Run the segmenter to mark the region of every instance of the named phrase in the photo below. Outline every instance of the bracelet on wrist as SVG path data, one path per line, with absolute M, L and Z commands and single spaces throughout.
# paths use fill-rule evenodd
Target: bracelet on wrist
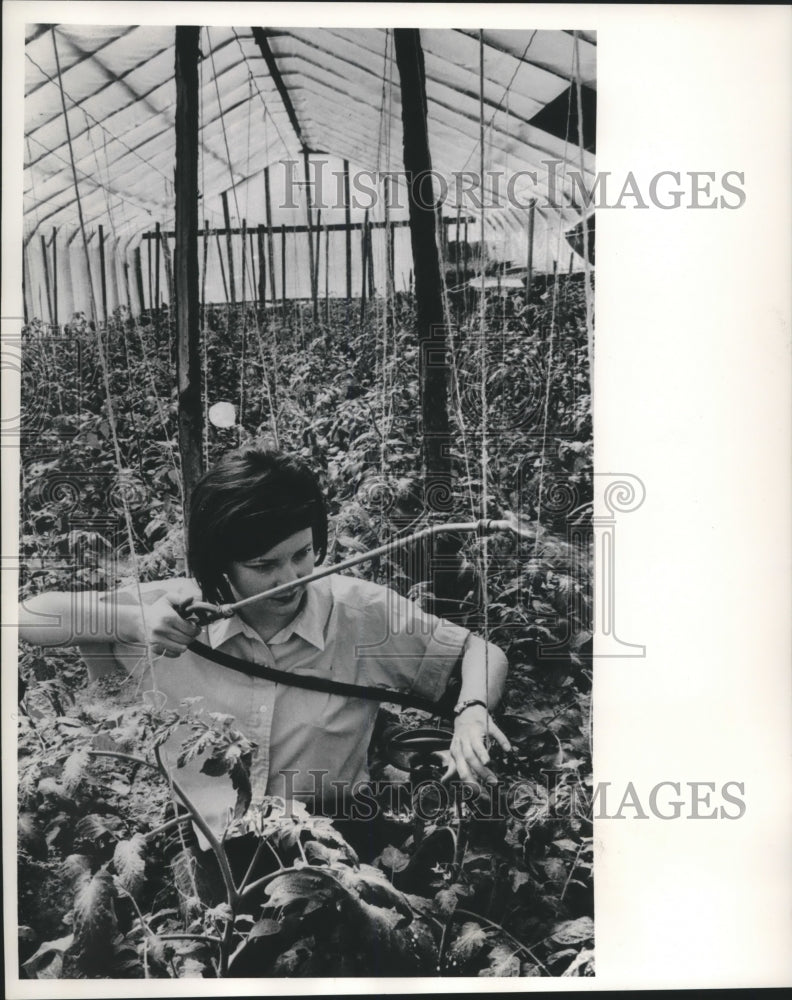
M 454 719 L 458 718 L 464 711 L 470 707 L 477 705 L 481 706 L 487 710 L 488 708 L 487 703 L 480 699 L 468 699 L 457 703 L 453 711 L 453 715 Z

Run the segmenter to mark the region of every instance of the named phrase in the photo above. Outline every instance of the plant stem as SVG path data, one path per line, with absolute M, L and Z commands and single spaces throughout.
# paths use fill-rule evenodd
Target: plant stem
M 233 911 L 240 897 L 234 882 L 226 854 L 210 827 L 176 780 L 170 773 L 162 761 L 160 747 L 155 747 L 154 751 L 160 770 L 168 781 L 172 789 L 179 797 L 192 816 L 195 823 L 204 835 L 213 851 L 218 862 L 227 892 L 227 900 Z
M 184 822 L 191 822 L 191 817 L 185 814 L 184 814 L 167 821 L 144 835 L 146 840 L 148 841 L 160 834 Z
M 530 956 L 530 958 L 546 972 L 548 976 L 552 975 L 549 970 L 533 953 L 530 948 L 519 941 L 499 924 L 479 914 L 457 907 L 452 917 L 452 922 L 458 915 L 470 917 L 475 920 L 483 922 L 497 931 L 502 934 L 512 943 L 516 950 L 521 950 Z
M 244 891 L 253 872 L 255 865 L 259 858 L 263 847 L 268 847 L 278 863 L 279 870 L 283 870 L 284 866 L 276 850 L 269 842 L 266 838 L 261 838 L 258 843 L 248 868 L 239 886 L 239 890 L 240 896 L 244 895 Z
M 214 935 L 183 933 L 176 932 L 156 935 L 161 941 L 170 940 L 192 940 L 221 945 L 222 939 Z
M 565 894 L 575 871 L 584 845 L 582 842 L 578 847 L 573 863 L 563 887 L 559 900 L 559 906 L 563 902 Z
M 125 760 L 140 765 L 144 765 L 154 770 L 158 770 L 158 766 L 141 757 L 120 752 L 89 749 L 88 752 L 91 756 L 106 757 L 110 757 Z
M 240 898 L 244 899 L 257 889 L 266 885 L 277 877 L 294 872 L 305 872 L 307 867 L 288 866 L 280 869 L 267 875 L 262 877 L 251 883 L 240 893 Z M 337 886 L 348 892 L 345 886 L 329 871 L 321 867 L 308 865 L 307 870 L 331 881 Z

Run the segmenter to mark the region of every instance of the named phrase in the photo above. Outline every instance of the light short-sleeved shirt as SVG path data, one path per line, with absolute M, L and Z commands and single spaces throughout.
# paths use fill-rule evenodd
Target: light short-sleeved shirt
M 233 715 L 236 727 L 258 746 L 251 768 L 252 803 L 267 795 L 301 798 L 314 804 L 339 794 L 328 783 L 341 781 L 346 791 L 367 778 L 367 751 L 378 707 L 378 702 L 299 688 L 245 674 L 205 659 L 189 650 L 177 658 L 158 657 L 153 659 L 153 674 L 140 646 L 113 645 L 113 655 L 138 682 L 140 691 L 157 690 L 163 706 L 177 711 L 183 698 L 201 698 L 193 707 Z M 360 579 L 335 575 L 309 584 L 298 615 L 266 643 L 238 616 L 211 623 L 199 638 L 202 642 L 244 660 L 290 672 L 329 678 L 352 684 L 387 687 L 437 700 L 443 693 L 469 635 L 468 630 L 431 615 L 389 589 Z M 237 798 L 229 779 L 201 774 L 202 758 L 172 772 L 214 831 L 221 834 Z M 156 592 L 184 592 L 184 579 L 142 584 L 144 598 Z M 178 747 L 188 732 L 177 732 L 163 747 L 164 757 L 174 769 Z

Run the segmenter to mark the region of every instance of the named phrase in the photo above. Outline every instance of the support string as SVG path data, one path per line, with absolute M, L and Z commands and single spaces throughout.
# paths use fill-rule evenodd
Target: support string
M 485 264 L 484 241 L 485 221 L 484 169 L 485 165 L 484 124 L 484 48 L 483 29 L 479 29 L 479 159 L 481 194 L 480 223 L 481 257 L 481 287 L 479 309 L 480 391 L 481 419 L 481 518 L 486 519 L 488 515 L 488 451 L 487 428 L 488 419 L 487 398 L 486 329 Z M 484 660 L 486 701 L 489 697 L 489 617 L 488 586 L 489 574 L 488 537 L 483 533 L 481 540 L 483 629 L 485 642 Z M 486 722 L 486 732 L 489 737 L 489 713 Z
M 86 263 L 91 313 L 97 336 L 97 346 L 106 398 L 106 402 L 117 473 L 121 482 L 123 467 L 110 385 L 109 372 L 102 339 L 102 332 L 98 323 L 94 288 L 90 265 L 90 258 L 78 183 L 64 91 L 62 87 L 62 78 L 55 29 L 52 25 L 51 30 L 64 120 L 71 163 L 75 195 Z M 143 603 L 131 515 L 123 487 L 120 492 L 133 572 L 139 605 L 142 609 Z M 145 618 L 141 613 L 146 645 L 146 655 L 154 689 L 156 690 L 156 680 L 150 638 Z

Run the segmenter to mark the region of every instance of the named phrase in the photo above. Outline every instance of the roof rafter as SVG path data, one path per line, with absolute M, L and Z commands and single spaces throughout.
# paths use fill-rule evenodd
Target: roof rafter
M 289 93 L 278 66 L 277 62 L 269 44 L 266 30 L 260 27 L 253 26 L 251 30 L 265 61 L 271 77 L 277 89 L 289 117 L 290 122 L 300 145 L 302 151 L 311 152 L 303 136 L 302 129 Z

